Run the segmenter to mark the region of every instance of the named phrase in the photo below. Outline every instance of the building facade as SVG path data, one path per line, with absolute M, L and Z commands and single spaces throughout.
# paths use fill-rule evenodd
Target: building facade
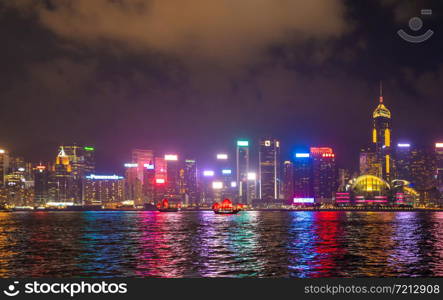
M 249 195 L 249 183 L 248 179 L 249 167 L 249 141 L 242 140 L 237 141 L 236 156 L 236 172 L 237 178 L 238 200 L 239 202 L 245 204 L 251 204 L 251 199 Z
M 280 197 L 280 142 L 273 138 L 268 138 L 260 140 L 259 157 L 259 197 L 261 201 L 266 202 L 272 202 L 278 200 Z

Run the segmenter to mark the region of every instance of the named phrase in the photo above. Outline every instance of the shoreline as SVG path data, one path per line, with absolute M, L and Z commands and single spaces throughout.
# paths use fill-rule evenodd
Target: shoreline
M 242 210 L 247 212 L 252 211 L 258 211 L 263 212 L 270 211 L 277 212 L 275 211 L 296 212 L 334 212 L 338 211 L 349 212 L 443 212 L 443 208 L 433 209 L 418 208 L 404 209 L 385 209 L 381 208 L 377 209 L 363 208 L 344 208 L 306 209 L 290 209 L 277 208 L 273 209 L 252 209 Z M 28 209 L 19 209 L 15 210 L 13 209 L 11 210 L 0 210 L 0 213 L 5 212 L 32 212 L 36 213 L 47 212 L 158 212 L 158 210 L 136 209 L 40 209 L 36 210 Z M 183 209 L 174 213 L 187 212 L 212 211 L 212 209 Z

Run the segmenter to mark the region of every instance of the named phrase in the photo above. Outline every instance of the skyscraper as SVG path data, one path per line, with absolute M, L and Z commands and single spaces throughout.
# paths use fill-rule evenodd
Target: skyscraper
M 143 202 L 144 203 L 154 204 L 155 202 L 155 165 L 153 164 L 144 164 L 143 181 L 144 182 L 142 186 Z
M 437 183 L 437 187 L 439 191 L 442 195 L 443 197 L 443 142 L 441 142 L 435 144 L 436 158 L 436 173 Z
M 249 141 L 245 140 L 237 140 L 236 157 L 236 165 L 238 197 L 238 201 L 245 204 L 250 204 L 249 190 L 248 185 L 249 160 Z
M 95 148 L 91 146 L 68 145 L 64 145 L 59 147 L 59 153 L 62 149 L 68 158 L 71 169 L 72 182 L 71 191 L 73 198 L 74 203 L 78 205 L 83 204 L 84 196 L 84 186 L 85 176 L 94 173 L 95 169 Z
M 380 91 L 379 104 L 373 113 L 373 123 L 372 138 L 372 142 L 375 146 L 375 151 L 378 160 L 381 167 L 381 174 L 382 178 L 389 182 L 393 179 L 392 176 L 392 167 L 391 144 L 391 113 L 387 107 L 384 104 L 382 89 L 382 85 L 380 85 Z
M 126 171 L 125 172 L 125 200 L 134 201 L 135 206 L 139 206 L 143 205 L 142 185 L 141 181 L 138 176 L 138 163 L 127 163 L 123 166 L 125 166 Z
M 166 190 L 168 197 L 173 198 L 177 200 L 183 200 L 179 198 L 181 198 L 183 194 L 184 178 L 184 173 L 182 172 L 181 163 L 178 159 L 178 156 L 175 154 L 166 154 L 164 157 L 166 164 Z
M 373 175 L 379 177 L 383 176 L 382 175 L 382 169 L 377 152 L 376 153 L 375 145 L 371 145 L 371 146 L 364 148 L 363 147 L 360 151 L 359 162 L 359 167 L 360 175 Z
M 408 143 L 399 143 L 396 148 L 395 155 L 395 174 L 396 174 L 395 178 L 397 179 L 411 181 L 412 179 L 411 167 L 412 163 L 412 146 Z
M 316 202 L 321 203 L 332 203 L 333 198 L 337 190 L 338 180 L 338 175 L 335 162 L 335 155 L 333 152 L 332 148 L 326 147 L 311 147 L 310 154 L 312 158 L 313 190 L 314 197 Z
M 411 163 L 410 167 L 411 171 L 411 181 L 412 185 L 420 194 L 420 204 L 426 206 L 430 204 L 435 197 L 437 182 L 435 177 L 436 171 L 436 167 L 435 152 L 428 147 L 418 146 L 414 146 L 411 151 Z
M 283 162 L 282 175 L 282 191 L 284 198 L 285 203 L 287 204 L 291 204 L 294 197 L 294 164 L 290 161 L 285 161 Z
M 139 179 L 142 185 L 143 185 L 144 181 L 144 173 L 145 165 L 148 164 L 153 165 L 154 163 L 154 154 L 153 150 L 135 149 L 132 152 L 132 163 L 136 163 L 137 165 L 137 175 L 138 181 Z
M 293 198 L 314 198 L 313 189 L 313 175 L 312 160 L 311 156 L 309 152 L 305 152 L 301 153 L 296 153 L 294 160 L 294 193 Z
M 184 201 L 189 205 L 197 205 L 199 201 L 198 197 L 197 174 L 197 168 L 196 161 L 193 159 L 186 159 L 184 165 L 184 170 L 185 192 L 185 197 L 187 201 Z
M 49 186 L 50 174 L 48 169 L 46 166 L 39 164 L 41 165 L 36 166 L 34 170 L 34 201 L 35 205 L 40 206 L 45 205 L 48 201 L 49 203 Z
M 124 201 L 124 178 L 120 176 L 114 175 L 98 175 L 92 174 L 85 177 L 85 203 L 88 205 L 112 205 L 116 206 L 118 202 Z
M 0 149 L 0 187 L 4 186 L 5 182 L 5 175 L 7 174 L 9 166 L 9 156 L 6 150 L 4 149 Z
M 280 184 L 279 180 L 280 170 L 279 163 L 280 165 L 280 143 L 277 139 L 270 138 L 260 140 L 259 159 L 259 198 L 264 202 L 272 202 L 279 199 Z
M 72 173 L 72 166 L 69 157 L 66 153 L 62 145 L 56 159 L 55 167 L 54 165 L 55 170 L 54 174 L 57 187 L 57 198 L 55 202 L 74 204 L 77 196 L 78 196 L 78 190 L 74 180 L 74 177 Z

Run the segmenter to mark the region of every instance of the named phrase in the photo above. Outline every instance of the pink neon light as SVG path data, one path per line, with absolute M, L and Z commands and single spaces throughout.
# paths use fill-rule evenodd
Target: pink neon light
M 363 202 L 368 203 L 385 203 L 388 201 L 386 200 L 356 200 L 356 202 L 363 203 Z

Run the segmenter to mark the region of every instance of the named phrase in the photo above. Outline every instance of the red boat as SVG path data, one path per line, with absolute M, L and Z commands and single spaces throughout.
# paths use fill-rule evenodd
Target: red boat
M 181 207 L 180 203 L 169 203 L 168 199 L 164 198 L 161 202 L 157 203 L 157 209 L 161 212 L 177 212 L 180 208 Z
M 242 204 L 234 205 L 233 204 L 229 199 L 225 199 L 220 203 L 217 202 L 213 204 L 212 208 L 215 214 L 235 214 L 242 210 L 243 206 Z

